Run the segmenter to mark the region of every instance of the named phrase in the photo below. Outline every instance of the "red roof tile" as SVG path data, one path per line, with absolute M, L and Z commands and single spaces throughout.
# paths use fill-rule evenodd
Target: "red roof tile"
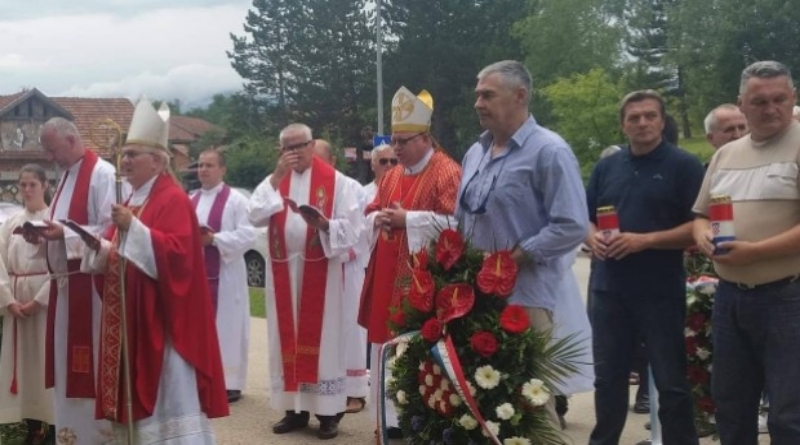
M 26 93 L 25 91 L 21 92 L 10 95 L 2 96 L 0 96 L 0 110 L 1 110 L 7 106 Z
M 172 116 L 170 119 L 170 131 L 169 138 L 171 141 L 192 142 L 204 134 L 209 131 L 215 131 L 224 133 L 223 129 L 209 122 L 199 118 L 184 116 Z

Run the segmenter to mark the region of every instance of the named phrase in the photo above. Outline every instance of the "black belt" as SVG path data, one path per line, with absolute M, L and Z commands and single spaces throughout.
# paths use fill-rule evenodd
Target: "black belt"
M 800 274 L 797 274 L 787 277 L 771 282 L 753 285 L 754 284 L 740 283 L 728 281 L 728 283 L 736 287 L 741 290 L 759 290 L 777 287 L 781 287 L 793 283 L 799 279 L 800 279 Z

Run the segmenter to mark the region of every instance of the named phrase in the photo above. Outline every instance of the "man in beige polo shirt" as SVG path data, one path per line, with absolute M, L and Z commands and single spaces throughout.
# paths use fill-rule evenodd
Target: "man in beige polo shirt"
M 757 445 L 757 418 L 760 394 L 765 385 L 770 389 L 770 414 L 768 424 L 772 445 L 800 444 L 800 279 L 800 189 L 798 182 L 800 159 L 800 124 L 792 120 L 792 109 L 796 99 L 791 74 L 785 65 L 773 61 L 753 63 L 742 72 L 739 105 L 747 120 L 751 133 L 722 147 L 712 159 L 693 210 L 697 215 L 694 227 L 695 239 L 701 250 L 712 259 L 720 279 L 713 315 L 714 353 L 712 390 L 717 408 L 716 418 L 722 445 Z M 715 255 L 708 215 L 710 199 L 715 195 L 727 195 L 732 199 L 736 240 L 719 244 L 727 253 Z

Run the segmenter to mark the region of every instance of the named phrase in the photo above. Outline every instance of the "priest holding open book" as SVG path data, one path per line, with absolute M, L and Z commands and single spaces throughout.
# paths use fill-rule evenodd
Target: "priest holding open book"
M 90 236 L 82 236 L 90 248 L 81 265 L 83 271 L 104 274 L 105 279 L 96 406 L 97 416 L 111 420 L 119 442 L 123 444 L 127 423 L 133 418 L 135 443 L 144 444 L 165 442 L 184 445 L 208 445 L 216 443 L 208 419 L 229 414 L 212 304 L 203 259 L 200 227 L 192 204 L 170 171 L 167 144 L 169 110 L 164 107 L 157 112 L 145 98 L 137 104 L 122 154 L 121 169 L 133 191 L 127 203 L 114 205 L 111 214 L 113 225 L 100 241 Z M 122 351 L 122 302 L 126 302 L 130 370 L 133 390 L 132 409 L 128 412 L 123 376 L 125 362 Z
M 272 427 L 275 434 L 283 434 L 306 427 L 311 413 L 315 413 L 320 423 L 317 435 L 320 439 L 329 439 L 338 435 L 338 423 L 346 405 L 346 356 L 342 258 L 358 241 L 364 225 L 357 197 L 347 191 L 344 176 L 314 155 L 314 141 L 310 128 L 302 124 L 291 124 L 280 132 L 280 156 L 275 170 L 257 187 L 248 204 L 249 218 L 255 226 L 268 227 L 268 243 L 271 261 L 266 269 L 266 293 L 268 322 L 271 406 L 286 413 L 285 417 Z

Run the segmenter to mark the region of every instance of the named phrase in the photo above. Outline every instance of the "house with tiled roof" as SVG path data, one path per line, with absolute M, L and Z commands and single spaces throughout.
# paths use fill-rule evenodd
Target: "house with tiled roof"
M 16 185 L 19 170 L 24 164 L 32 162 L 39 163 L 46 167 L 51 178 L 55 180 L 58 176 L 47 153 L 43 151 L 39 142 L 39 132 L 44 122 L 53 117 L 63 117 L 75 123 L 81 134 L 84 144 L 105 157 L 109 156 L 105 149 L 97 146 L 90 136 L 90 129 L 94 123 L 107 118 L 113 119 L 122 129 L 128 129 L 135 106 L 126 98 L 96 98 L 48 97 L 35 88 L 10 95 L 0 96 L 0 201 L 19 201 L 19 194 Z M 191 161 L 189 146 L 199 141 L 209 130 L 224 134 L 224 130 L 202 119 L 182 116 L 173 116 L 170 120 L 170 146 L 173 156 L 174 167 L 179 171 L 187 166 Z

